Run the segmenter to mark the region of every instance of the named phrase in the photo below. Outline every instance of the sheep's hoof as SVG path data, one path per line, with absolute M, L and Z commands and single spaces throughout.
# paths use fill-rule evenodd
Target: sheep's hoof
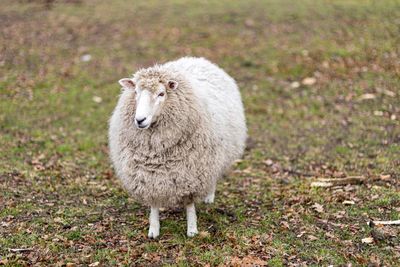
M 191 229 L 189 230 L 188 228 L 187 235 L 189 237 L 193 237 L 198 234 L 198 230 L 196 229 Z
M 187 235 L 189 237 L 193 237 L 197 235 L 198 234 L 197 230 L 196 232 L 188 232 Z
M 148 233 L 148 237 L 154 239 L 158 237 L 159 235 L 159 229 L 155 229 L 151 227 L 150 228 Z
M 207 195 L 204 200 L 204 203 L 210 204 L 214 203 L 214 201 L 215 195 L 213 194 L 209 194 L 211 195 Z

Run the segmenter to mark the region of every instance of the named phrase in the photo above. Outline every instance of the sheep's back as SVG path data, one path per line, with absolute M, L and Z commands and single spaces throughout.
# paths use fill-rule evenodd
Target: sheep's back
M 193 58 L 187 57 L 166 64 L 167 67 L 174 69 L 183 73 L 190 82 L 191 86 L 201 105 L 206 111 L 210 118 L 210 127 L 214 133 L 217 140 L 217 146 L 218 156 L 223 163 L 220 172 L 224 172 L 236 159 L 240 158 L 244 150 L 247 136 L 247 131 L 243 106 L 239 90 L 234 79 L 229 76 L 226 72 L 214 64 L 203 58 Z

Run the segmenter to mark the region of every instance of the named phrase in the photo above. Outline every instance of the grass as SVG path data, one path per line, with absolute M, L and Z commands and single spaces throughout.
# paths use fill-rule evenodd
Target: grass
M 170 266 L 267 264 L 271 266 L 304 265 L 396 265 L 400 259 L 400 236 L 397 228 L 371 228 L 365 224 L 370 219 L 399 220 L 400 204 L 400 98 L 399 1 L 310 1 L 182 1 L 114 1 L 110 3 L 99 1 L 59 1 L 45 6 L 44 1 L 5 1 L 1 8 L 0 67 L 0 263 L 10 266 L 39 265 L 125 265 L 163 265 Z M 190 239 L 185 236 L 185 220 L 182 209 L 162 211 L 161 237 L 155 241 L 147 240 L 148 211 L 127 196 L 112 171 L 107 153 L 107 123 L 119 92 L 117 79 L 128 76 L 140 67 L 177 58 L 185 55 L 204 56 L 217 63 L 236 79 L 241 89 L 245 106 L 251 144 L 244 157 L 218 186 L 216 203 L 212 205 L 198 204 L 199 236 Z M 327 189 L 309 187 L 312 177 L 327 177 L 362 174 L 370 179 L 366 184 Z M 362 243 L 362 239 L 371 236 L 375 239 L 371 244 Z M 315 83 L 307 84 L 304 78 L 315 77 Z M 322 213 L 314 208 L 315 203 L 323 206 Z M 83 55 L 91 55 L 91 61 L 82 61 Z M 29 248 L 23 252 L 12 252 L 16 248 Z M 354 201 L 353 205 L 342 204 L 346 200 Z

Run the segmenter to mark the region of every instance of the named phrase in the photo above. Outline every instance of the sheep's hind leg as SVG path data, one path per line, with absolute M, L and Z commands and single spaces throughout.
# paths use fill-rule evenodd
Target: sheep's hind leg
M 188 237 L 192 237 L 198 234 L 197 225 L 197 219 L 195 207 L 194 203 L 192 203 L 186 206 L 187 220 L 187 235 Z
M 150 213 L 150 220 L 149 218 L 150 223 L 148 235 L 149 238 L 157 238 L 159 235 L 160 229 L 159 212 L 159 208 L 157 207 L 153 207 L 152 205 Z
M 215 183 L 211 191 L 211 193 L 210 191 L 206 197 L 205 196 L 204 203 L 205 203 L 209 204 L 214 203 L 215 195 L 216 186 Z

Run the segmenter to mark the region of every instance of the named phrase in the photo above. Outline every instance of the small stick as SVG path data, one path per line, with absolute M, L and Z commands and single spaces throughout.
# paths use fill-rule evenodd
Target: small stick
M 311 183 L 311 186 L 316 187 L 324 187 L 341 186 L 349 184 L 361 184 L 365 182 L 366 178 L 363 176 L 347 176 L 349 177 L 341 178 L 317 178 L 316 182 Z
M 34 249 L 32 248 L 16 248 L 14 249 L 9 249 L 10 252 L 24 252 L 31 251 Z
M 369 220 L 368 225 L 372 227 L 376 225 L 400 225 L 400 220 L 396 220 L 392 221 L 370 221 Z
M 349 177 L 341 178 L 319 178 L 317 179 L 321 182 L 332 183 L 335 185 L 339 185 L 354 184 L 359 184 L 364 182 L 365 178 L 364 176 L 347 176 Z

